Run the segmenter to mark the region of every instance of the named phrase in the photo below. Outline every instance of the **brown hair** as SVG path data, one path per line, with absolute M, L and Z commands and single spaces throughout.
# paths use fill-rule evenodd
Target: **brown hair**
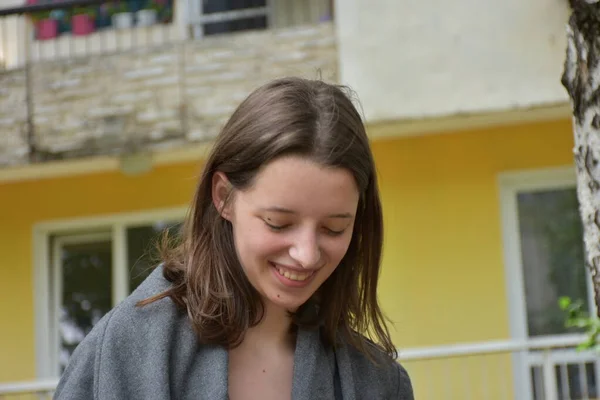
M 263 305 L 259 296 L 244 274 L 235 251 L 231 223 L 221 217 L 212 200 L 212 176 L 219 170 L 226 175 L 236 191 L 248 188 L 261 167 L 283 155 L 300 155 L 326 166 L 345 168 L 352 173 L 361 192 L 350 245 L 340 264 L 312 298 L 292 315 L 296 327 L 320 327 L 325 344 L 335 345 L 338 340 L 343 340 L 370 357 L 369 346 L 357 332 L 370 336 L 378 347 L 393 358 L 397 355 L 376 296 L 382 249 L 383 223 L 374 162 L 363 123 L 359 114 L 342 87 L 315 80 L 284 78 L 270 82 L 254 91 L 239 105 L 222 130 L 205 164 L 185 226 L 181 244 L 175 247 L 164 246 L 162 253 L 164 277 L 174 284 L 168 291 L 139 303 L 145 305 L 167 296 L 188 313 L 200 342 L 234 347 L 240 344 L 246 330 L 260 322 L 263 315 Z

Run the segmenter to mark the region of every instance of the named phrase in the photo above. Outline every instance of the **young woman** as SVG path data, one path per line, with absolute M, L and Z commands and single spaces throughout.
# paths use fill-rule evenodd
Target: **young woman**
M 180 246 L 164 251 L 164 261 L 128 299 L 107 314 L 77 348 L 57 388 L 55 399 L 307 399 L 413 399 L 411 384 L 406 371 L 394 361 L 395 353 L 376 295 L 380 265 L 383 225 L 374 162 L 361 118 L 344 91 L 325 82 L 286 77 L 269 83 L 253 92 L 235 111 L 217 139 L 200 178 Z M 368 332 L 373 341 L 361 335 Z

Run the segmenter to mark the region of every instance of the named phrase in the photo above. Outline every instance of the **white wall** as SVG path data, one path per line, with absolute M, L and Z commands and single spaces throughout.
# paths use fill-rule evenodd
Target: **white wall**
M 10 68 L 15 66 L 18 60 L 24 59 L 24 44 L 25 20 L 21 17 L 13 16 L 9 17 L 0 18 L 0 70 L 4 67 Z M 26 0 L 0 0 L 0 8 L 10 8 L 20 6 L 24 4 Z
M 340 80 L 357 91 L 368 120 L 388 120 L 493 111 L 568 101 L 566 93 L 560 84 L 566 43 L 565 28 L 569 13 L 566 0 L 336 0 L 336 19 L 340 60 Z

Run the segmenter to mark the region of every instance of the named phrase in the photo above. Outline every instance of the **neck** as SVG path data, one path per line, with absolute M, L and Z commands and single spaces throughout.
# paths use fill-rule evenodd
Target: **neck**
M 293 349 L 294 343 L 294 336 L 290 332 L 292 322 L 287 310 L 276 306 L 266 300 L 264 303 L 264 314 L 263 318 L 259 324 L 251 328 L 246 331 L 242 345 L 247 344 L 257 348 L 274 347 L 272 346 L 289 348 Z

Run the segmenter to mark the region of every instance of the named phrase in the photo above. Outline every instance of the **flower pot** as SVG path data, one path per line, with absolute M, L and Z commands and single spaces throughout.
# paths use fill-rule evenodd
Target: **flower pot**
M 137 27 L 138 26 L 150 26 L 156 24 L 157 20 L 157 11 L 153 9 L 143 9 L 136 12 Z
M 120 12 L 122 13 L 117 13 L 112 16 L 112 24 L 114 28 L 119 29 L 124 29 L 131 28 L 133 25 L 133 14 L 129 12 Z
M 58 33 L 58 21 L 51 19 L 46 19 L 36 22 L 36 38 L 39 40 L 46 40 L 51 39 L 57 37 Z
M 93 17 L 85 14 L 80 14 L 78 15 L 74 15 L 71 20 L 72 22 L 72 31 L 73 35 L 80 36 L 87 35 L 91 33 L 95 30 L 95 25 Z

